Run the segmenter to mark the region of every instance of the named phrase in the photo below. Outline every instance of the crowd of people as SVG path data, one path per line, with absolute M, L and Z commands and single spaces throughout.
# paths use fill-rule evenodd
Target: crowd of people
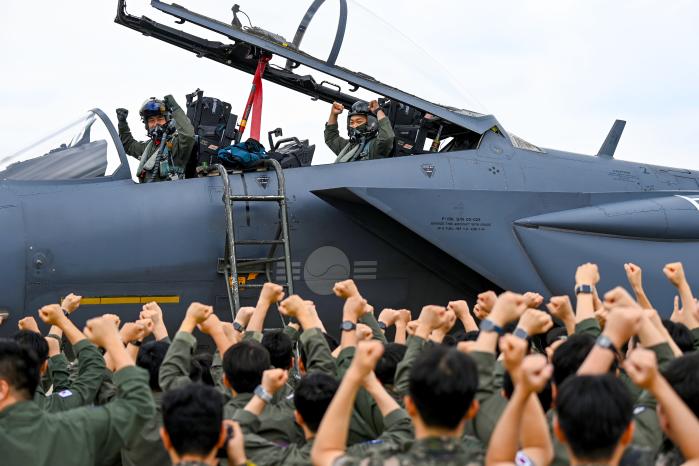
M 566 296 L 551 297 L 547 304 L 539 293 L 482 292 L 471 310 L 465 300 L 423 307 L 420 312 L 384 308 L 377 316 L 351 279 L 334 286 L 342 316 L 339 341 L 328 333 L 313 303 L 295 295 L 286 298 L 282 286 L 265 283 L 255 307 L 241 308 L 233 322 L 223 322 L 209 305 L 191 303 L 176 334 L 170 337 L 157 303 L 146 303 L 137 321 L 123 323 L 113 313 L 89 320 L 81 332 L 70 319 L 80 306 L 80 296 L 68 295 L 61 304 L 42 306 L 37 315 L 51 329 L 43 336 L 33 315 L 22 319 L 14 339 L 0 339 L 0 465 L 251 465 L 498 465 L 674 465 L 699 463 L 699 311 L 681 263 L 668 264 L 662 271 L 678 292 L 671 318 L 663 319 L 644 293 L 640 267 L 624 264 L 634 297 L 620 286 L 598 296 L 599 271 L 596 264 L 582 264 L 575 273 L 575 304 Z M 292 322 L 283 329 L 265 330 L 262 325 L 273 304 Z M 197 336 L 205 333 L 216 345 L 215 354 L 197 352 Z

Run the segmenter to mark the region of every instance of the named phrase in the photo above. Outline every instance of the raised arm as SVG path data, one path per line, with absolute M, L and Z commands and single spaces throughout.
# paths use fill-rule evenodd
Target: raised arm
M 189 376 L 192 354 L 196 344 L 196 340 L 192 333 L 195 327 L 206 320 L 213 312 L 213 307 L 194 302 L 190 305 L 187 311 L 179 329 L 168 349 L 159 371 L 159 385 L 163 391 L 168 391 L 186 384 L 190 382 Z
M 284 297 L 283 286 L 268 282 L 263 285 L 255 310 L 248 324 L 246 331 L 249 332 L 257 332 L 261 334 L 263 330 L 266 317 L 270 306 L 275 303 L 281 301 Z
M 383 352 L 383 346 L 379 341 L 373 341 L 362 342 L 357 348 L 355 356 L 322 420 L 317 433 L 312 451 L 313 465 L 330 466 L 337 458 L 345 453 L 351 416 L 357 392 L 363 383 L 364 379 L 374 368 Z
M 696 440 L 697 433 L 699 433 L 699 421 L 694 414 L 677 394 L 670 385 L 658 371 L 658 366 L 655 354 L 651 351 L 643 349 L 636 349 L 630 354 L 628 359 L 624 362 L 624 366 L 629 376 L 637 385 L 651 393 L 659 403 L 668 426 L 664 431 L 681 451 L 686 461 L 699 460 L 699 444 Z
M 638 265 L 631 263 L 625 263 L 624 267 L 629 283 L 636 297 L 636 300 L 641 307 L 645 309 L 652 309 L 653 307 L 643 289 L 642 276 L 642 270 Z

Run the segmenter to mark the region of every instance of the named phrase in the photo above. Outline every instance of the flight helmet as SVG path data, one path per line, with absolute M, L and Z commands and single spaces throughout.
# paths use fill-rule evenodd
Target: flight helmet
M 363 101 L 357 101 L 352 106 L 347 118 L 347 129 L 351 142 L 356 143 L 362 139 L 366 140 L 375 137 L 378 132 L 378 121 L 375 115 L 369 109 L 368 103 Z M 367 123 L 354 128 L 350 127 L 350 120 L 352 116 L 356 116 L 361 115 L 366 117 Z
M 168 123 L 171 119 L 171 113 L 163 101 L 154 97 L 152 97 L 142 103 L 139 113 L 150 138 L 155 140 L 160 139 L 163 135 L 167 126 L 167 124 L 163 127 L 159 126 L 149 129 L 147 124 L 148 118 L 155 116 L 164 116 Z

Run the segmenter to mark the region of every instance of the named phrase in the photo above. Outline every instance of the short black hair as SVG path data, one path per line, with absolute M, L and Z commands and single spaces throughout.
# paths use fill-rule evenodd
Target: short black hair
M 567 340 L 554 351 L 552 359 L 553 369 L 553 381 L 559 388 L 567 378 L 575 374 L 578 370 L 595 344 L 595 338 L 588 334 L 575 334 L 570 336 Z
M 541 391 L 537 395 L 544 412 L 546 412 L 551 408 L 552 404 L 552 387 L 550 379 Z M 503 379 L 503 390 L 507 399 L 511 398 L 514 391 L 514 384 L 510 375 L 509 372 L 505 371 Z
M 40 363 L 34 351 L 28 347 L 20 344 L 13 340 L 5 339 L 0 339 L 0 379 L 6 380 L 11 387 L 19 394 L 28 400 L 33 398 L 40 379 Z
M 159 371 L 169 347 L 169 343 L 162 341 L 152 341 L 143 344 L 139 350 L 136 361 L 136 365 L 147 370 L 149 374 L 149 384 L 152 391 L 162 391 L 158 381 L 159 377 Z
M 223 397 L 215 388 L 199 383 L 192 383 L 181 388 L 165 392 L 162 401 L 162 409 L 163 425 L 171 440 L 173 447 L 180 456 L 186 454 L 207 455 L 213 450 L 219 439 L 223 414 Z
M 333 376 L 318 372 L 313 372 L 302 377 L 294 392 L 294 402 L 296 409 L 303 419 L 308 428 L 315 433 L 318 429 L 322 419 L 339 386 L 339 382 Z
M 566 328 L 562 327 L 554 327 L 546 333 L 546 337 L 545 341 L 546 347 L 551 346 L 555 342 L 562 339 L 566 341 L 568 337 Z
M 213 358 L 212 354 L 205 351 L 194 354 L 190 363 L 190 369 L 189 376 L 192 381 L 196 382 L 200 382 L 213 387 L 215 385 L 211 371 L 211 367 L 213 362 Z
M 478 374 L 476 366 L 471 357 L 453 348 L 437 345 L 430 348 L 425 348 L 415 361 L 411 370 L 409 378 L 409 393 L 426 426 L 453 429 L 457 427 L 468 411 L 471 405 L 478 387 Z
M 257 386 L 261 383 L 263 372 L 271 367 L 270 356 L 266 348 L 256 341 L 252 340 L 243 340 L 229 348 L 225 353 L 223 359 L 223 369 L 226 376 L 233 389 L 238 393 L 252 393 Z
M 49 348 L 45 338 L 38 333 L 28 330 L 19 330 L 13 337 L 14 341 L 21 345 L 30 349 L 34 352 L 41 365 L 48 359 Z
M 292 365 L 293 349 L 293 343 L 290 337 L 281 330 L 274 330 L 264 334 L 261 343 L 268 351 L 270 355 L 271 367 L 282 369 L 288 370 Z
M 611 374 L 589 376 L 570 376 L 559 388 L 556 405 L 559 426 L 566 437 L 566 441 L 577 459 L 587 461 L 606 461 L 611 457 L 619 442 L 622 435 L 628 427 L 633 418 L 633 402 L 631 394 L 623 382 Z
M 687 326 L 681 323 L 672 322 L 671 320 L 662 320 L 663 325 L 667 330 L 671 338 L 683 353 L 688 353 L 695 350 L 693 336 Z
M 665 378 L 684 402 L 692 411 L 694 415 L 699 417 L 699 353 L 693 352 L 676 358 L 669 362 L 661 372 Z
M 374 370 L 377 378 L 384 385 L 390 385 L 394 384 L 396 368 L 405 355 L 407 349 L 406 345 L 395 343 L 389 343 L 384 345 L 384 352 L 378 362 Z
M 324 332 L 322 332 L 323 335 L 329 348 L 330 352 L 333 352 L 339 345 L 338 341 L 332 336 Z M 303 343 L 298 345 L 299 352 L 299 356 L 300 360 L 303 364 L 304 367 L 307 367 L 307 357 Z

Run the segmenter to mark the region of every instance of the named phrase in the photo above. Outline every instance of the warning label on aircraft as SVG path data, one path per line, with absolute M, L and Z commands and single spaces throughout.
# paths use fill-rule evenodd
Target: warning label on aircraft
M 455 231 L 466 232 L 485 231 L 490 229 L 492 225 L 491 222 L 488 222 L 479 217 L 467 217 L 447 216 L 443 216 L 440 218 L 429 223 L 431 227 L 438 231 Z

